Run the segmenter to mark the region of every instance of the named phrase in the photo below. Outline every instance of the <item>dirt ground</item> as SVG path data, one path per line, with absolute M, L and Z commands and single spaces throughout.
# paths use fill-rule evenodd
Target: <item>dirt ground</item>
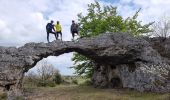
M 143 93 L 132 90 L 124 89 L 97 89 L 90 86 L 85 86 L 67 85 L 59 85 L 61 86 L 51 87 L 41 87 L 29 88 L 25 88 L 25 96 L 27 100 L 170 100 L 170 93 L 163 94 L 151 93 Z

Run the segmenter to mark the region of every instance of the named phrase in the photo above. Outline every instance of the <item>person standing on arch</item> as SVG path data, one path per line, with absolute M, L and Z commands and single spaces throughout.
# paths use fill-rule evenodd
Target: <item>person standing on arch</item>
M 59 35 L 60 33 L 61 39 L 62 41 L 62 28 L 58 20 L 55 26 L 56 31 L 57 35 L 58 38 Z
M 49 42 L 49 34 L 51 33 L 55 35 L 56 41 L 58 38 L 56 31 L 55 33 L 54 24 L 53 26 L 54 21 L 52 19 L 51 22 L 46 25 L 47 38 L 48 44 Z
M 78 25 L 79 24 L 76 24 L 74 20 L 72 20 L 72 24 L 70 29 L 72 34 L 73 39 L 74 41 L 75 34 L 79 35 L 79 32 L 77 31 L 79 31 L 78 28 L 79 28 Z

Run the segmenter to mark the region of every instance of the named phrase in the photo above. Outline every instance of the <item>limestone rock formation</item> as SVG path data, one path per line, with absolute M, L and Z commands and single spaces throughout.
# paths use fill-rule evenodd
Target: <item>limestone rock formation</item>
M 141 91 L 164 92 L 170 92 L 169 82 L 170 80 L 170 67 L 167 58 L 163 57 L 157 52 L 159 50 L 154 50 L 149 42 L 141 38 L 135 38 L 127 34 L 119 33 L 115 34 L 111 33 L 107 33 L 96 37 L 79 39 L 80 40 L 75 42 L 67 41 L 54 41 L 50 43 L 28 43 L 23 46 L 18 48 L 12 47 L 0 47 L 0 88 L 6 90 L 8 93 L 8 99 L 11 100 L 17 96 L 22 95 L 22 80 L 24 76 L 24 73 L 36 65 L 37 62 L 46 57 L 51 56 L 58 56 L 64 53 L 73 52 L 77 52 L 93 60 L 94 62 L 94 73 L 92 78 L 93 84 L 96 87 L 104 88 L 107 87 L 114 88 L 112 87 L 132 88 Z

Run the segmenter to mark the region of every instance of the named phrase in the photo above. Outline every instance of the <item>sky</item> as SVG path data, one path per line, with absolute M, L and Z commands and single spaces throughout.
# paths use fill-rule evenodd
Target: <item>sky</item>
M 47 23 L 51 20 L 55 21 L 59 20 L 62 26 L 63 38 L 64 41 L 70 41 L 72 37 L 69 31 L 72 19 L 77 21 L 77 14 L 81 12 L 84 14 L 88 13 L 87 12 L 87 4 L 92 3 L 95 1 L 93 0 L 0 0 L 0 46 L 15 46 L 17 47 L 22 46 L 26 43 L 31 42 L 37 42 L 35 43 L 42 42 L 47 42 L 46 37 L 46 32 L 45 28 L 46 24 Z M 112 5 L 117 7 L 118 13 L 119 14 L 125 18 L 126 18 L 133 15 L 140 7 L 141 11 L 139 15 L 138 20 L 142 20 L 144 24 L 145 23 L 159 20 L 161 16 L 166 15 L 166 16 L 170 16 L 170 0 L 115 0 L 96 0 L 102 5 Z M 60 73 L 66 75 L 71 75 L 75 72 L 73 71 L 75 70 L 67 68 L 73 65 L 73 63 L 71 59 L 73 53 L 68 53 L 70 54 L 64 54 L 60 56 L 56 57 L 48 57 L 46 60 L 60 70 Z M 50 41 L 54 41 L 54 36 L 50 34 Z

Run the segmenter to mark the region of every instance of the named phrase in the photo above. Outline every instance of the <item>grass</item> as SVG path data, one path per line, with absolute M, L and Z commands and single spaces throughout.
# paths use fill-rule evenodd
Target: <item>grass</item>
M 170 100 L 170 93 L 165 94 L 149 93 L 141 93 L 133 90 L 123 89 L 97 89 L 90 86 L 86 86 L 70 85 L 58 85 L 60 86 L 52 87 L 36 87 L 30 88 L 26 87 L 25 90 L 25 96 L 26 96 L 28 100 Z
M 0 92 L 0 100 L 6 100 L 7 96 L 7 94 L 1 91 Z
M 91 86 L 87 86 L 89 83 L 89 79 L 86 79 L 82 77 L 64 77 L 67 82 L 71 84 L 67 84 L 58 85 L 54 87 L 38 87 L 34 84 L 29 82 L 25 82 L 24 87 L 24 95 L 26 98 L 26 100 L 170 100 L 170 93 L 162 94 L 146 92 L 142 93 L 134 90 L 124 89 L 98 89 Z M 6 100 L 6 94 L 0 92 L 0 100 Z M 77 80 L 77 81 L 79 85 L 72 84 L 71 85 L 72 80 Z M 18 98 L 17 100 L 23 100 L 22 98 Z

